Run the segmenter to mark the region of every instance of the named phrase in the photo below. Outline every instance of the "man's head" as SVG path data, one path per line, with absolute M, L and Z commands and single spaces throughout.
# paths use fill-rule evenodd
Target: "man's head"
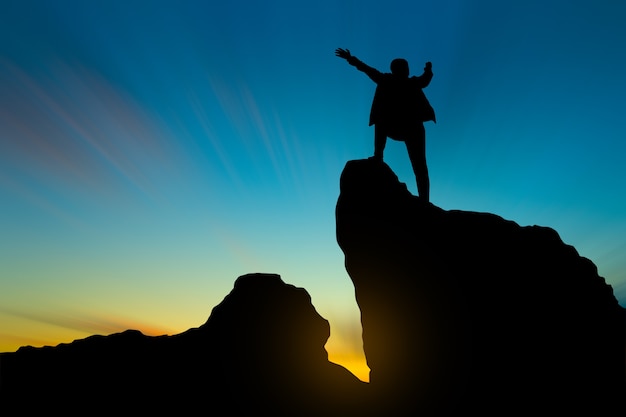
M 401 58 L 396 58 L 398 59 L 395 59 L 391 62 L 390 67 L 392 74 L 396 75 L 400 77 L 405 77 L 405 78 L 409 76 L 409 66 L 407 61 L 406 60 Z

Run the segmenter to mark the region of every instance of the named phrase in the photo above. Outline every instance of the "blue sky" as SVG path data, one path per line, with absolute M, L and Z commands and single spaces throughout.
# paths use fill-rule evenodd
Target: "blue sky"
M 421 2 L 325 1 L 91 1 L 4 1 L 0 22 L 0 350 L 13 350 L 24 344 L 52 344 L 94 334 L 137 328 L 151 334 L 176 333 L 201 324 L 239 275 L 250 272 L 279 272 L 285 281 L 308 289 L 319 312 L 332 323 L 331 357 L 348 362 L 359 354 L 359 315 L 334 232 L 334 211 L 341 171 L 347 160 L 369 157 L 373 151 L 373 129 L 367 126 L 374 85 L 367 77 L 334 56 L 335 47 L 349 48 L 360 59 L 384 72 L 393 58 L 404 57 L 418 76 L 427 60 L 433 62 L 434 80 L 425 91 L 437 113 L 438 124 L 426 124 L 432 202 L 442 208 L 490 212 L 525 225 L 549 226 L 596 264 L 623 306 L 626 302 L 626 127 L 622 117 L 626 106 L 625 3 L 617 1 L 462 1 Z M 384 159 L 415 194 L 415 184 L 404 145 L 389 141 Z

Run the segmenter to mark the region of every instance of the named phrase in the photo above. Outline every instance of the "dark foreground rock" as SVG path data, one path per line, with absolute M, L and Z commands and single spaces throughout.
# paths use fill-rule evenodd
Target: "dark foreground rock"
M 562 242 L 555 230 L 543 227 L 523 227 L 492 214 L 443 210 L 414 198 L 385 163 L 364 160 L 348 162 L 341 176 L 341 193 L 336 207 L 338 244 L 342 248 L 361 312 L 365 355 L 371 369 L 370 384 L 363 384 L 347 370 L 328 361 L 324 346 L 329 336 L 329 323 L 316 312 L 306 291 L 284 283 L 277 274 L 249 274 L 238 278 L 231 293 L 215 308 L 204 325 L 173 336 L 150 337 L 133 330 L 107 336 L 94 336 L 56 347 L 22 348 L 16 352 L 0 354 L 0 415 L 156 414 L 230 416 L 437 416 L 569 415 L 624 416 L 626 367 L 625 314 L 593 263 Z
M 577 414 L 596 415 L 618 415 L 626 409 L 624 398 L 625 362 L 625 317 L 612 292 L 591 261 L 580 256 L 573 247 L 564 244 L 554 230 L 544 227 L 523 227 L 492 214 L 442 210 L 411 195 L 387 165 L 370 160 L 348 161 L 341 178 L 341 192 L 336 208 L 337 240 L 345 255 L 346 268 L 353 282 L 362 317 L 364 349 L 371 372 L 370 387 L 378 396 L 370 408 L 377 406 L 380 415 L 483 415 Z
M 231 293 L 214 308 L 206 324 L 174 336 L 149 337 L 133 330 L 107 336 L 95 336 L 54 347 L 35 348 L 27 347 L 0 355 L 0 407 L 3 415 L 33 415 L 38 412 L 52 413 L 60 412 L 66 415 L 114 413 L 127 416 L 130 412 L 184 415 L 233 416 L 335 416 L 353 415 L 363 397 L 366 386 L 343 367 L 329 362 L 324 346 L 330 334 L 329 323 L 316 312 L 306 291 L 284 283 L 278 275 L 264 274 L 250 274 L 238 278 Z

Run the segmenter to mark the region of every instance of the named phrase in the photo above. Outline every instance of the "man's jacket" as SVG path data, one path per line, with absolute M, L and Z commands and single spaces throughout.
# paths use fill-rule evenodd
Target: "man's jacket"
M 403 78 L 390 73 L 383 73 L 365 64 L 356 57 L 352 56 L 347 59 L 349 63 L 369 76 L 377 85 L 370 113 L 369 125 L 377 124 L 398 129 L 406 127 L 416 122 L 436 121 L 435 112 L 426 97 L 422 89 L 428 86 L 433 76 L 432 70 L 426 68 L 422 75 Z

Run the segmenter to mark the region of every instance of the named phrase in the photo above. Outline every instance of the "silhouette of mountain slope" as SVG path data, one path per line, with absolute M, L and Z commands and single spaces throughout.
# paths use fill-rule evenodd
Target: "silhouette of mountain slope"
M 330 334 L 329 323 L 316 312 L 306 291 L 284 283 L 277 274 L 249 274 L 237 278 L 233 289 L 213 311 L 205 324 L 177 335 L 151 337 L 134 330 L 107 336 L 93 336 L 67 344 L 41 348 L 23 347 L 16 352 L 0 354 L 0 403 L 3 410 L 19 411 L 24 415 L 39 411 L 83 412 L 89 410 L 116 412 L 173 412 L 184 415 L 199 412 L 213 416 L 350 415 L 363 395 L 364 384 L 342 367 L 328 361 L 324 346 Z
M 592 262 L 580 256 L 572 246 L 564 244 L 553 229 L 535 226 L 523 227 L 492 214 L 439 209 L 411 195 L 386 164 L 371 159 L 347 162 L 341 177 L 341 191 L 336 208 L 337 240 L 345 255 L 346 268 L 354 284 L 363 327 L 364 348 L 370 370 L 370 388 L 377 396 L 379 411 L 391 415 L 414 415 L 418 412 L 440 415 L 468 414 L 474 411 L 482 415 L 520 415 L 538 410 L 557 413 L 593 411 L 593 415 L 612 415 L 624 405 L 626 330 L 624 309 L 619 306 L 610 286 L 599 276 Z
M 551 229 L 537 226 L 523 227 L 492 214 L 443 210 L 413 197 L 386 164 L 372 160 L 348 161 L 341 177 L 341 192 L 336 206 L 337 236 L 361 311 L 364 348 L 371 371 L 370 384 L 363 384 L 347 370 L 328 361 L 324 346 L 329 336 L 329 323 L 316 312 L 306 291 L 287 284 L 276 274 L 250 274 L 238 277 L 231 292 L 214 308 L 205 324 L 173 336 L 147 337 L 135 329 L 107 336 L 95 336 L 54 347 L 20 348 L 17 352 L 0 354 L 0 406 L 3 415 L 61 412 L 65 414 L 132 413 L 206 414 L 213 416 L 320 416 L 487 415 L 562 414 L 622 415 L 626 382 L 626 315 L 592 262 L 582 257 Z

